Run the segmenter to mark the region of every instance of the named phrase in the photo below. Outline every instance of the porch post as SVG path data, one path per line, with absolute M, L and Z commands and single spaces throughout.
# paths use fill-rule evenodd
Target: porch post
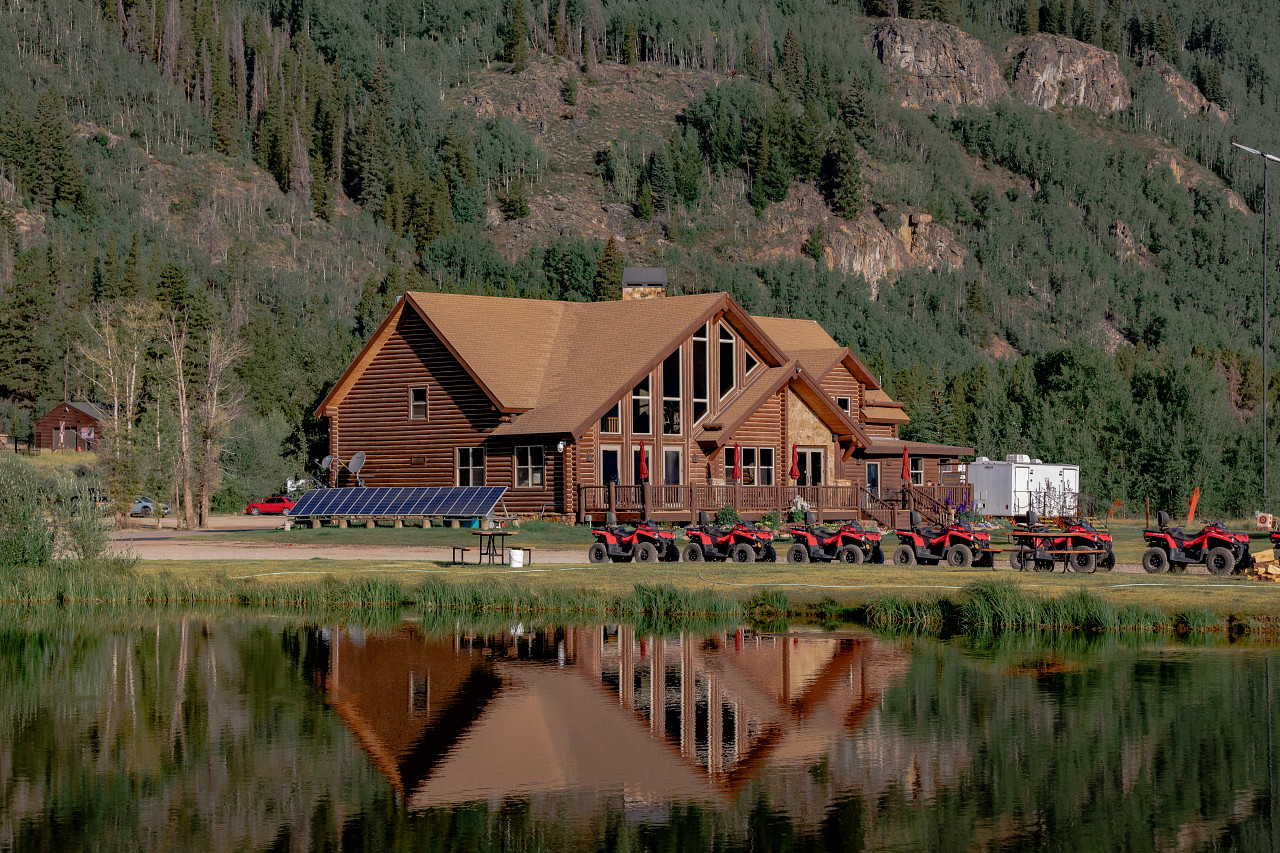
M 825 491 L 827 486 L 820 484 L 816 487 L 817 495 L 817 519 L 820 524 L 825 522 L 824 506 L 825 504 Z
M 606 510 L 616 512 L 616 483 L 611 482 L 608 484 L 607 505 Z
M 584 501 L 584 488 L 583 484 L 577 484 L 577 509 L 576 516 L 578 525 L 585 522 Z
M 642 519 L 648 518 L 649 514 L 648 510 L 651 499 L 650 491 L 651 485 L 645 482 L 642 487 L 641 515 Z

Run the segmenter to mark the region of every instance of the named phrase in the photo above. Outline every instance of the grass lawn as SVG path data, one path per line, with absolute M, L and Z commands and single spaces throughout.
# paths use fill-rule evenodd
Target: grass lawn
M 979 580 L 1008 579 L 1029 595 L 1053 597 L 1083 589 L 1118 605 L 1142 604 L 1171 612 L 1192 609 L 1260 616 L 1280 616 L 1280 584 L 1201 575 L 1167 575 L 1038 573 L 861 565 L 790 564 L 672 563 L 641 567 L 634 564 L 606 564 L 602 566 L 537 565 L 523 569 L 428 562 L 335 561 L 317 559 L 286 563 L 278 561 L 220 561 L 204 563 L 188 561 L 147 561 L 140 564 L 141 573 L 166 572 L 185 578 L 219 576 L 255 579 L 265 583 L 321 580 L 330 575 L 337 579 L 378 578 L 413 585 L 431 577 L 463 584 L 496 583 L 542 591 L 570 592 L 585 589 L 608 594 L 628 593 L 637 584 L 668 584 L 679 589 L 715 590 L 744 600 L 763 588 L 778 589 L 797 604 L 831 598 L 848 607 L 886 596 L 926 597 L 953 596 L 965 585 Z
M 386 546 L 433 546 L 448 547 L 458 543 L 474 544 L 471 530 L 439 527 L 423 529 L 416 527 L 393 528 L 388 521 L 372 529 L 356 526 L 345 528 L 326 526 L 320 528 L 296 527 L 288 531 L 278 529 L 207 533 L 193 532 L 190 537 L 205 541 L 234 541 L 258 544 L 308 544 Z M 526 521 L 518 528 L 515 536 L 508 540 L 511 545 L 521 544 L 536 548 L 581 549 L 584 554 L 594 539 L 587 526 L 571 526 L 542 521 Z

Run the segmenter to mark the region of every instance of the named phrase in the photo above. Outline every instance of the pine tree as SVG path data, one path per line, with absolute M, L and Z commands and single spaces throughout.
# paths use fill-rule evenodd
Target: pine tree
M 135 231 L 128 254 L 127 254 L 120 286 L 119 297 L 126 300 L 136 300 L 142 296 L 141 259 L 141 252 L 140 233 Z
M 638 59 L 637 34 L 635 26 L 633 21 L 629 19 L 626 24 L 623 41 L 623 62 L 629 66 L 633 66 L 637 64 Z
M 190 306 L 190 284 L 187 273 L 182 267 L 172 263 L 168 263 L 161 270 L 155 286 L 154 298 L 165 311 L 180 314 Z
M 621 300 L 621 288 L 624 265 L 624 259 L 615 238 L 610 237 L 598 262 L 596 272 L 593 280 L 594 296 L 595 301 Z
M 578 83 L 576 71 L 571 67 L 566 76 L 562 90 L 562 94 L 566 105 L 573 106 L 577 105 L 578 93 Z
M 782 90 L 787 94 L 794 96 L 799 95 L 804 75 L 804 54 L 799 38 L 793 30 L 789 28 L 784 38 L 781 74 Z
M 234 90 L 230 78 L 230 69 L 225 50 L 220 38 L 213 64 L 212 119 L 216 149 L 223 154 L 234 154 L 240 150 L 240 125 Z
M 832 209 L 837 215 L 850 220 L 859 218 L 864 204 L 861 165 L 856 143 L 850 133 L 840 134 L 828 155 L 826 168 L 828 197 Z
M 1025 0 L 1021 17 L 1021 31 L 1023 35 L 1032 35 L 1039 31 L 1040 15 L 1039 0 Z
M 41 203 L 52 206 L 60 201 L 79 210 L 85 206 L 88 189 L 86 176 L 74 151 L 72 129 L 62 98 L 53 88 L 42 91 L 37 106 L 34 138 L 36 167 L 34 184 L 30 189 L 34 198 Z M 83 214 L 90 215 L 92 211 L 82 210 Z
M 654 213 L 654 202 L 647 172 L 642 172 L 637 188 L 635 211 L 636 216 L 645 221 L 651 220 Z
M 524 0 L 515 0 L 504 34 L 504 55 L 507 61 L 511 63 L 513 72 L 520 73 L 528 67 L 528 36 L 529 32 L 527 16 L 528 15 Z
M 510 187 L 502 202 L 503 211 L 508 219 L 519 219 L 528 216 L 530 211 L 528 200 L 523 178 L 518 176 L 511 182 Z
M 660 146 L 650 156 L 648 165 L 649 181 L 655 210 L 659 212 L 668 212 L 672 205 L 675 194 L 675 179 L 666 147 Z
M 845 89 L 840 100 L 840 118 L 845 127 L 852 133 L 859 144 L 865 144 L 870 137 L 874 123 L 874 118 L 869 107 L 864 90 L 860 82 L 854 82 Z
M 1121 48 L 1121 36 L 1122 18 L 1118 0 L 1109 0 L 1106 13 L 1101 16 L 1096 44 L 1103 49 L 1117 54 Z

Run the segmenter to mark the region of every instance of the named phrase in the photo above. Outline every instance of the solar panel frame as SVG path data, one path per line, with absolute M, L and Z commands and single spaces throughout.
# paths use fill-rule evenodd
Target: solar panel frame
M 437 486 L 433 487 L 345 487 L 310 490 L 302 495 L 287 515 L 293 518 L 338 517 L 346 516 L 369 517 L 470 517 L 491 518 L 495 508 L 508 488 L 504 486 Z

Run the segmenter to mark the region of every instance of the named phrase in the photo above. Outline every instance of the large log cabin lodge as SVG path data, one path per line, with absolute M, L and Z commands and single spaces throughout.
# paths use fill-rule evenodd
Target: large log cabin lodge
M 358 476 L 366 486 L 507 485 L 506 506 L 512 513 L 575 516 L 608 511 L 676 520 L 732 502 L 746 518 L 789 506 L 798 496 L 821 509 L 861 515 L 892 526 L 911 496 L 940 501 L 950 465 L 973 449 L 901 441 L 897 431 L 909 418 L 856 355 L 834 341 L 815 321 L 751 316 L 726 293 L 667 296 L 663 269 L 628 268 L 621 301 L 585 303 L 418 292 L 405 293 L 316 411 L 329 420 L 330 454 L 341 461 L 362 450 L 367 458 Z M 334 465 L 332 485 L 357 485 L 343 465 Z M 905 446 L 912 489 L 902 477 Z

